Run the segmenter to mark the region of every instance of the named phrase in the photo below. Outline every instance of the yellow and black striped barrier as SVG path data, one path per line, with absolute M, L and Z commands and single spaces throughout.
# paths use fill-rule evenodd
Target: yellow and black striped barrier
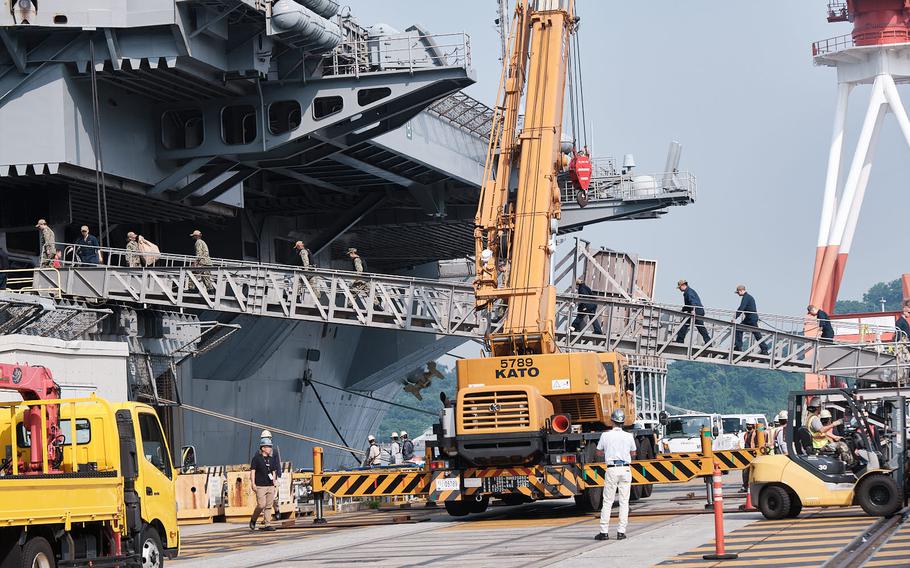
M 408 468 L 410 469 L 392 469 L 339 472 L 330 472 L 313 476 L 313 492 L 325 492 L 337 497 L 378 497 L 419 494 L 426 492 L 426 472 L 421 469 Z
M 427 495 L 427 500 L 437 502 L 456 501 L 479 494 L 520 494 L 534 499 L 568 497 L 576 495 L 586 488 L 603 485 L 606 467 L 603 463 L 546 465 L 515 467 L 470 468 L 463 470 L 428 470 L 413 468 L 396 468 L 333 472 L 316 471 L 313 475 L 313 491 L 318 494 L 327 493 L 337 497 L 379 497 L 413 495 Z M 757 454 L 757 450 L 725 450 L 700 453 L 664 454 L 655 459 L 634 461 L 631 466 L 633 485 L 683 483 L 713 474 L 715 459 L 723 470 L 737 470 L 747 468 Z M 500 480 L 506 480 L 508 484 L 502 485 Z

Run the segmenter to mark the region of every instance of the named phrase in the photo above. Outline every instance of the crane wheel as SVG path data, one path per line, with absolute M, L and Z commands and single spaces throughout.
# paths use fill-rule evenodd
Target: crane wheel
M 782 519 L 788 516 L 791 510 L 791 497 L 788 491 L 783 487 L 779 485 L 769 485 L 762 490 L 759 497 L 759 508 L 766 519 L 773 520 L 777 520 Z
M 649 437 L 642 437 L 638 441 L 637 459 L 651 460 L 656 458 L 656 449 L 651 438 Z M 647 484 L 645 485 L 641 485 L 641 497 L 646 498 L 651 496 L 653 492 L 653 484 Z
M 56 564 L 56 558 L 52 548 L 48 541 L 42 537 L 38 536 L 30 539 L 26 543 L 22 548 L 20 559 L 20 566 L 23 568 L 55 568 Z
M 580 512 L 599 512 L 602 506 L 603 491 L 603 487 L 588 487 L 582 491 L 582 493 L 574 496 L 575 503 Z
M 445 509 L 450 516 L 457 517 L 462 517 L 470 514 L 469 504 L 464 501 L 445 501 Z
M 860 481 L 856 490 L 856 501 L 869 516 L 890 516 L 897 512 L 903 504 L 903 496 L 895 480 L 890 476 L 882 474 L 871 474 Z

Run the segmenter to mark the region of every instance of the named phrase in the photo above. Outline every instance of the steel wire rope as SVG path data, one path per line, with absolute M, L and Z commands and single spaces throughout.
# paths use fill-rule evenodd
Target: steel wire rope
M 378 398 L 364 393 L 349 389 L 339 387 L 310 378 L 305 380 L 308 382 L 315 383 L 330 388 L 379 402 L 392 406 L 394 406 L 413 411 L 434 416 L 438 416 L 438 413 L 436 413 L 415 407 L 413 407 Z
M 101 127 L 100 106 L 98 98 L 98 88 L 95 61 L 94 39 L 92 37 L 89 42 L 90 48 L 90 70 L 93 119 L 93 127 L 95 142 L 95 167 L 96 197 L 98 204 L 98 222 L 99 246 L 104 246 L 105 242 L 110 243 L 109 236 L 109 222 L 106 195 L 106 183 L 104 171 L 101 135 Z
M 573 37 L 571 41 L 574 41 L 576 54 L 575 61 L 577 68 L 579 95 L 579 100 L 581 120 L 581 125 L 584 147 L 587 148 L 588 144 L 586 114 L 584 100 L 584 92 L 582 70 L 580 59 L 580 28 L 576 26 L 572 34 Z M 573 12 L 573 18 L 576 23 L 578 21 Z
M 314 385 L 311 382 L 310 386 L 316 396 L 318 402 L 334 430 L 346 447 L 350 447 L 343 435 L 338 428 L 322 400 L 320 395 Z M 356 461 L 360 458 L 352 451 L 349 451 Z
M 330 448 L 350 452 L 354 454 L 366 455 L 365 451 L 343 445 L 319 439 L 265 424 L 239 418 L 203 408 L 158 397 L 158 402 L 168 405 L 180 408 L 187 411 L 254 428 L 265 429 L 293 438 L 309 442 Z M 146 398 L 151 398 L 151 395 L 141 395 Z

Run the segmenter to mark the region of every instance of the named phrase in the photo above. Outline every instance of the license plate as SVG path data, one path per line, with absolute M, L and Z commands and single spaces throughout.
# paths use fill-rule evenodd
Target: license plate
M 437 479 L 435 482 L 437 491 L 456 491 L 460 489 L 459 482 L 459 478 L 455 477 L 456 478 L 447 478 Z
M 521 488 L 530 487 L 528 476 L 501 476 L 497 477 L 484 478 L 484 491 L 491 493 L 504 493 L 513 491 Z

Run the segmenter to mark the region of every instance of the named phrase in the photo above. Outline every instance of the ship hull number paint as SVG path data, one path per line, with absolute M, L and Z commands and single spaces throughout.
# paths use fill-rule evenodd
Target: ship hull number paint
M 523 378 L 533 378 L 539 376 L 540 372 L 538 368 L 534 366 L 533 358 L 529 357 L 520 357 L 518 358 L 504 358 L 499 360 L 500 368 L 495 370 L 495 377 L 498 379 Z

